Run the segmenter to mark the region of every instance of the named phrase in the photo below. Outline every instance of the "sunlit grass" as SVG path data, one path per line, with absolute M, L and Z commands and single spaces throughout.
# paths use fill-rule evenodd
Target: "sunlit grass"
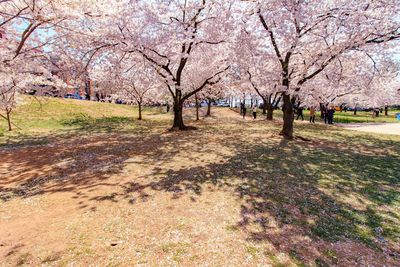
M 357 111 L 357 113 L 355 116 L 353 111 L 349 111 L 345 112 L 336 111 L 334 115 L 334 122 L 337 123 L 393 123 L 400 122 L 396 117 L 396 113 L 400 113 L 400 110 L 390 109 L 386 117 L 384 113 L 380 113 L 378 117 L 374 117 L 372 112 L 361 111 Z M 282 110 L 278 109 L 273 111 L 274 119 L 282 119 L 283 115 Z M 324 122 L 324 119 L 321 118 L 321 113 L 317 111 L 315 121 L 318 122 Z M 309 120 L 309 110 L 305 109 L 303 112 L 304 120 L 307 121 Z M 262 110 L 258 108 L 258 116 L 263 118 Z M 251 110 L 247 108 L 247 116 L 250 117 L 252 116 Z M 297 116 L 295 113 L 295 118 L 297 121 Z M 239 111 L 236 107 L 234 110 Z M 301 120 L 301 117 L 298 119 Z
M 168 123 L 168 115 L 165 114 L 165 108 L 161 107 L 157 108 L 151 108 L 145 107 L 143 110 L 143 122 L 137 122 L 138 110 L 136 106 L 114 104 L 90 101 L 43 97 L 35 98 L 28 96 L 23 96 L 23 103 L 16 108 L 12 114 L 13 131 L 9 132 L 7 129 L 7 124 L 5 120 L 0 120 L 0 143 L 18 142 L 24 140 L 42 138 L 62 134 L 67 134 L 75 132 L 105 132 L 143 129 L 143 126 L 148 126 Z

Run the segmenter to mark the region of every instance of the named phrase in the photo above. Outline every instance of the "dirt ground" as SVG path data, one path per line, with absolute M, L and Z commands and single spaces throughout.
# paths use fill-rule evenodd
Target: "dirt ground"
M 355 123 L 353 124 L 343 124 L 339 125 L 346 129 L 359 131 L 364 132 L 376 133 L 381 134 L 387 134 L 400 135 L 400 123 L 375 123 L 371 124 L 367 123 Z
M 330 258 L 335 265 L 344 266 L 399 266 L 397 260 L 383 255 L 361 243 L 348 240 L 331 242 L 320 239 L 311 239 L 301 226 L 291 222 L 285 224 L 265 212 L 261 218 L 255 209 L 250 212 L 246 203 L 255 203 L 260 200 L 260 195 L 249 191 L 250 180 L 240 180 L 258 174 L 249 172 L 249 168 L 256 170 L 263 168 L 255 162 L 244 165 L 242 158 L 232 161 L 233 157 L 259 153 L 240 146 L 250 140 L 255 147 L 265 144 L 266 140 L 279 146 L 281 139 L 277 134 L 261 130 L 265 122 L 248 120 L 244 122 L 234 113 L 226 110 L 217 112 L 216 117 L 196 124 L 199 129 L 195 131 L 169 133 L 163 127 L 141 134 L 131 135 L 117 133 L 56 137 L 46 144 L 7 148 L 0 148 L 1 157 L 0 168 L 0 266 L 26 265 L 61 266 L 286 266 L 326 264 L 322 259 Z M 288 205 L 284 207 L 295 215 L 300 213 L 297 207 Z M 249 224 L 252 219 L 258 224 Z M 289 196 L 297 192 L 286 192 Z

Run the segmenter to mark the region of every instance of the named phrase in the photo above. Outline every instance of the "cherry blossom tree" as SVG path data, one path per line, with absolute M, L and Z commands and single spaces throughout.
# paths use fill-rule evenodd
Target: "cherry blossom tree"
M 273 120 L 273 112 L 278 106 L 281 100 L 282 92 L 279 85 L 279 81 L 273 79 L 277 76 L 273 73 L 266 71 L 266 68 L 252 68 L 247 69 L 248 79 L 251 86 L 263 101 L 263 114 L 266 114 L 267 120 Z
M 120 73 L 117 81 L 122 90 L 119 90 L 119 94 L 120 98 L 136 102 L 138 109 L 138 120 L 142 120 L 142 109 L 143 105 L 152 101 L 157 98 L 157 91 L 160 91 L 160 84 L 157 84 L 157 77 L 154 77 L 154 69 L 146 64 L 147 63 L 141 64 L 139 63 Z
M 26 91 L 33 85 L 47 85 L 52 86 L 56 85 L 63 86 L 63 83 L 58 79 L 52 76 L 50 65 L 52 60 L 46 48 L 58 40 L 59 36 L 55 34 L 54 29 L 61 27 L 65 20 L 76 18 L 76 13 L 73 12 L 74 8 L 78 6 L 78 1 L 70 0 L 72 1 L 30 0 L 9 0 L 0 2 L 0 88 L 1 106 L 6 115 L 1 116 L 8 119 L 9 130 L 11 130 L 10 114 L 15 106 L 20 93 Z
M 105 16 L 93 14 L 90 25 L 93 33 L 86 32 L 84 37 L 77 36 L 69 39 L 66 43 L 80 44 L 82 51 L 82 57 L 88 61 L 87 65 L 96 63 L 96 59 L 100 58 L 111 51 L 119 51 L 122 55 L 121 60 L 125 60 L 124 55 L 135 53 L 140 55 L 155 68 L 157 74 L 163 82 L 166 90 L 170 93 L 173 102 L 174 120 L 172 129 L 186 130 L 182 115 L 183 105 L 185 101 L 208 86 L 212 86 L 219 82 L 224 73 L 229 67 L 229 57 L 231 32 L 234 28 L 230 12 L 231 3 L 227 1 L 222 2 L 207 0 L 185 1 L 174 0 L 166 2 L 158 1 L 121 1 L 121 7 L 114 7 L 119 11 Z
M 0 116 L 6 120 L 8 124 L 8 130 L 10 131 L 12 130 L 11 113 L 15 106 L 17 102 L 18 90 L 18 86 L 20 83 L 19 77 L 20 78 L 22 77 L 13 74 L 11 69 L 2 69 L 0 72 L 0 108 L 6 115 L 0 114 Z
M 0 69 L 0 109 L 4 114 L 0 113 L 0 117 L 7 120 L 8 126 L 8 130 L 11 131 L 12 129 L 11 113 L 19 102 L 21 102 L 20 94 L 33 85 L 50 86 L 56 86 L 60 88 L 64 87 L 64 83 L 58 79 L 54 79 L 51 73 L 39 63 L 33 61 L 28 64 L 26 60 L 14 60 L 12 67 L 7 67 Z M 17 63 L 20 66 L 16 67 Z
M 162 83 L 157 75 L 153 65 L 150 64 L 138 54 L 133 54 L 125 55 L 122 61 L 118 50 L 114 51 L 116 52 L 102 58 L 100 64 L 96 64 L 90 71 L 90 78 L 101 84 L 102 87 L 113 88 L 109 91 L 115 99 L 121 100 L 129 104 L 134 102 L 138 107 L 138 120 L 142 120 L 142 109 L 143 105 L 161 101 L 163 97 L 162 90 Z
M 155 33 L 156 38 L 147 37 L 146 43 L 134 49 L 157 68 L 158 75 L 162 77 L 173 99 L 174 119 L 173 128 L 182 130 L 186 128 L 183 122 L 182 113 L 183 103 L 192 96 L 208 86 L 212 86 L 219 82 L 221 75 L 228 69 L 227 54 L 223 52 L 229 46 L 228 33 L 229 29 L 226 22 L 229 18 L 229 4 L 219 3 L 215 1 L 185 1 L 182 6 L 182 1 L 172 1 L 167 5 L 161 5 L 154 9 L 147 5 L 146 11 L 150 12 L 145 16 L 149 28 L 144 32 L 151 32 L 152 37 Z M 196 79 L 190 79 L 194 76 L 187 74 L 196 72 Z M 190 84 L 196 85 L 190 89 Z
M 235 45 L 236 60 L 238 71 L 238 75 L 244 84 L 243 89 L 248 86 L 254 90 L 263 101 L 263 114 L 267 114 L 267 120 L 273 120 L 273 110 L 277 107 L 280 102 L 282 93 L 279 89 L 280 79 L 279 66 L 276 66 L 273 55 L 262 49 L 263 47 L 258 44 L 258 40 L 254 39 L 247 30 L 245 24 L 241 24 L 242 29 L 239 35 L 238 40 Z
M 322 110 L 329 104 L 334 104 L 338 106 L 346 106 L 355 107 L 359 104 L 369 107 L 382 107 L 389 103 L 395 103 L 396 101 L 394 88 L 397 81 L 399 68 L 397 63 L 392 59 L 381 54 L 379 57 L 371 58 L 369 54 L 361 55 L 358 53 L 353 55 L 349 55 L 332 64 L 323 71 L 321 75 L 313 79 L 313 81 L 304 85 L 304 90 L 308 94 L 303 94 L 298 97 L 302 102 L 313 102 L 317 101 Z
M 369 84 L 360 77 L 365 76 L 357 59 L 362 58 L 362 65 L 369 66 L 368 75 L 377 77 L 380 73 L 370 73 L 370 69 L 375 71 L 400 37 L 399 0 L 372 1 L 314 0 L 223 1 L 205 0 L 137 1 L 125 0 L 114 2 L 103 0 L 80 1 L 76 0 L 9 0 L 0 2 L 0 62 L 3 73 L 3 88 L 10 87 L 12 79 L 5 78 L 7 73 L 14 77 L 29 72 L 22 63 L 45 67 L 44 60 L 51 61 L 50 54 L 57 54 L 62 62 L 66 62 L 64 70 L 78 82 L 87 78 L 95 70 L 115 69 L 116 65 L 133 66 L 137 55 L 141 57 L 158 78 L 153 80 L 156 86 L 150 86 L 133 70 L 121 72 L 110 81 L 102 80 L 103 84 L 114 83 L 121 78 L 124 84 L 133 84 L 136 89 L 140 88 L 138 81 L 144 82 L 146 90 L 151 87 L 160 92 L 158 83 L 162 83 L 165 91 L 169 93 L 174 112 L 173 129 L 186 130 L 182 115 L 184 103 L 193 96 L 200 97 L 203 90 L 217 90 L 206 94 L 215 95 L 219 88 L 247 96 L 249 88 L 253 90 L 263 99 L 271 120 L 273 110 L 282 100 L 284 113 L 282 135 L 289 139 L 293 138 L 293 108 L 300 102 L 307 103 L 314 100 L 323 103 L 354 99 L 376 99 L 376 103 L 390 103 L 394 96 L 384 101 L 385 89 L 377 88 L 383 84 L 390 84 L 383 78 L 371 78 Z M 231 76 L 230 88 L 218 85 L 228 76 L 228 69 Z M 114 94 L 123 94 L 116 85 Z M 107 60 L 114 57 L 116 61 L 111 64 Z M 152 94 L 154 99 L 160 94 Z
M 400 8 L 397 0 L 377 1 L 322 1 L 318 0 L 306 1 L 289 1 L 272 0 L 268 1 L 245 1 L 248 5 L 246 16 L 248 30 L 264 47 L 266 53 L 273 54 L 280 70 L 280 85 L 284 91 L 282 95 L 284 114 L 284 122 L 281 134 L 288 139 L 293 139 L 293 129 L 294 107 L 298 97 L 303 91 L 304 85 L 320 75 L 329 66 L 351 53 L 362 53 L 366 51 L 370 53 L 379 53 L 379 49 L 388 49 L 393 41 L 400 39 L 400 23 L 397 17 Z
M 204 90 L 197 94 L 197 98 L 201 100 L 206 102 L 207 106 L 207 108 L 205 116 L 207 117 L 211 116 L 211 108 L 213 103 L 222 98 L 224 90 L 226 89 L 226 85 L 224 85 L 222 81 L 218 84 L 212 85 L 207 86 Z

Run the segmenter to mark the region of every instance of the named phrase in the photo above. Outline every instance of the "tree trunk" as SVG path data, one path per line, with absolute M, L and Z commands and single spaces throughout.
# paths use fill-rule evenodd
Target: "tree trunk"
M 266 106 L 266 103 L 264 100 L 262 108 L 263 110 L 262 114 L 264 115 L 268 112 L 266 112 L 267 108 Z
M 273 109 L 272 105 L 268 105 L 267 110 L 267 119 L 268 121 L 272 121 L 273 119 L 273 115 L 274 107 Z
M 211 101 L 212 103 L 211 99 L 208 99 L 207 102 L 207 110 L 206 117 L 211 116 Z
M 289 95 L 285 93 L 283 95 L 283 128 L 280 134 L 286 139 L 290 139 L 289 140 L 293 139 L 293 130 L 294 112 L 292 103 L 290 95 Z
M 182 102 L 178 99 L 174 99 L 174 104 L 173 108 L 174 114 L 174 120 L 172 129 L 179 130 L 185 130 L 186 128 L 183 121 L 183 102 Z
M 388 116 L 388 106 L 385 106 L 384 111 L 385 109 L 385 116 Z
M 140 102 L 138 102 L 138 109 L 139 113 L 138 120 L 142 120 L 142 103 Z
M 196 113 L 196 121 L 200 120 L 199 119 L 199 103 L 198 98 L 196 93 L 195 95 L 195 99 Z
M 357 110 L 355 106 L 354 111 L 354 115 L 357 115 Z
M 11 118 L 10 113 L 12 112 L 9 110 L 7 110 L 6 113 L 8 125 L 8 130 L 11 131 L 12 131 Z

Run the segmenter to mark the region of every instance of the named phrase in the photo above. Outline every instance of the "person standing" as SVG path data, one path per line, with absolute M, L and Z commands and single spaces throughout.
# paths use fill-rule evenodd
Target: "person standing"
M 333 124 L 333 121 L 335 110 L 334 106 L 330 106 L 327 112 L 328 122 L 328 124 Z
M 303 111 L 303 107 L 299 107 L 298 109 L 297 107 L 297 116 L 296 120 L 300 119 L 298 118 L 301 117 L 303 122 L 304 120 Z
M 327 124 L 328 120 L 327 109 L 325 106 L 321 111 L 322 116 L 324 120 L 324 123 Z
M 315 123 L 315 121 L 316 111 L 314 107 L 311 107 L 310 110 L 310 123 Z
M 379 117 L 380 111 L 379 107 L 378 109 L 377 107 L 375 110 L 375 116 L 378 117 Z
M 253 119 L 256 119 L 257 115 L 257 107 L 255 104 L 252 109 L 253 115 Z

